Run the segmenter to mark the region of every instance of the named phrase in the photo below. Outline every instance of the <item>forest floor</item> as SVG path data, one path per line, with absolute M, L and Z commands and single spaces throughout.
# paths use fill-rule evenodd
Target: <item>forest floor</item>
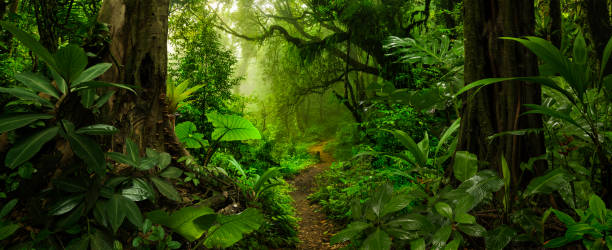
M 328 169 L 331 164 L 334 160 L 333 155 L 322 150 L 328 141 L 316 144 L 308 149 L 309 153 L 313 155 L 320 154 L 320 159 L 319 163 L 310 166 L 302 170 L 293 180 L 289 181 L 295 190 L 291 194 L 295 202 L 297 216 L 300 218 L 298 236 L 301 242 L 298 244 L 297 249 L 338 249 L 342 247 L 341 244 L 330 246 L 330 237 L 340 229 L 331 221 L 327 219 L 324 213 L 320 212 L 320 206 L 317 204 L 311 204 L 307 198 L 311 194 L 316 191 L 315 177 L 324 171 Z

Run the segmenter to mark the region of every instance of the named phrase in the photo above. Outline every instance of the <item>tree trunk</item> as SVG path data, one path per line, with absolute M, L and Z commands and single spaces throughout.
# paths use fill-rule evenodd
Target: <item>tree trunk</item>
M 112 150 L 121 152 L 123 148 L 124 138 L 130 138 L 136 142 L 142 151 L 147 147 L 168 152 L 175 156 L 183 155 L 185 151 L 177 140 L 173 130 L 165 99 L 167 68 L 167 51 L 169 0 L 105 0 L 101 8 L 98 21 L 110 24 L 110 34 L 111 42 L 107 61 L 114 62 L 113 67 L 101 77 L 103 81 L 131 84 L 138 86 L 138 95 L 134 95 L 129 92 L 121 90 L 111 99 L 108 112 L 103 112 L 106 116 L 105 121 L 119 128 L 120 132 L 115 135 L 110 143 Z
M 549 39 L 555 47 L 560 48 L 562 40 L 562 26 L 561 5 L 560 0 L 550 0 L 549 5 L 549 15 L 551 19 L 549 34 Z
M 586 15 L 590 31 L 591 38 L 598 55 L 597 59 L 600 60 L 603 53 L 606 45 L 612 35 L 612 27 L 610 19 L 610 14 L 608 6 L 607 1 L 601 0 L 585 0 L 584 2 L 586 9 Z M 608 63 L 606 68 L 603 75 L 612 74 L 612 63 Z
M 57 0 L 38 0 L 36 1 L 32 1 L 35 13 L 39 36 L 40 36 L 40 43 L 51 52 L 55 52 L 57 50 L 59 37 L 57 30 L 59 29 L 57 20 L 56 19 L 56 14 L 59 10 Z
M 499 132 L 530 128 L 542 128 L 543 123 L 539 115 L 518 116 L 526 110 L 522 104 L 541 104 L 541 91 L 540 86 L 523 82 L 507 82 L 482 88 L 476 95 L 471 91 L 463 96 L 461 128 L 459 135 L 458 150 L 465 150 L 477 154 L 480 161 L 486 161 L 501 174 L 501 155 L 506 158 L 510 168 L 513 187 L 527 183 L 530 178 L 529 173 L 522 173 L 519 164 L 531 158 L 545 153 L 543 134 L 524 136 L 504 136 L 496 138 L 493 143 L 486 138 Z M 485 78 L 496 77 L 533 76 L 538 74 L 536 57 L 517 42 L 498 39 L 503 36 L 514 37 L 533 35 L 534 29 L 534 0 L 505 0 L 493 1 L 465 0 L 464 6 L 465 68 L 464 79 L 466 84 Z M 545 162 L 541 161 L 535 167 L 537 174 L 543 170 Z

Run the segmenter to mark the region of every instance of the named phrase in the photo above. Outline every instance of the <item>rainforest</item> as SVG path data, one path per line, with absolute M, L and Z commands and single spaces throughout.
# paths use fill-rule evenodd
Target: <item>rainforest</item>
M 493 249 L 612 249 L 612 0 L 0 0 L 0 250 L 33 249 L 121 250 L 126 249 L 360 249 L 377 250 L 400 249 Z

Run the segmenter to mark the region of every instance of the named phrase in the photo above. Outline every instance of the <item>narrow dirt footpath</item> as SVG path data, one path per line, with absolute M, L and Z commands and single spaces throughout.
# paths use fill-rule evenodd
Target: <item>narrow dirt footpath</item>
M 330 246 L 329 242 L 331 235 L 338 230 L 332 222 L 327 220 L 324 214 L 320 211 L 320 206 L 316 204 L 310 204 L 306 197 L 315 191 L 315 177 L 328 168 L 334 160 L 332 156 L 328 153 L 322 150 L 327 142 L 323 142 L 309 148 L 308 152 L 314 155 L 320 153 L 320 162 L 305 169 L 290 182 L 295 189 L 291 194 L 295 202 L 295 206 L 297 211 L 297 216 L 302 219 L 299 223 L 299 229 L 298 236 L 301 242 L 296 249 L 337 249 L 341 246 Z

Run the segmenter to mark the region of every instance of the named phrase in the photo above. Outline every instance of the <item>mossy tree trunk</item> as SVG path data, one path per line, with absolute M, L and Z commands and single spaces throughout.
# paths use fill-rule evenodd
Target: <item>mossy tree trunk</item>
M 165 98 L 167 70 L 167 50 L 168 28 L 169 0 L 105 0 L 99 14 L 98 21 L 110 24 L 110 37 L 111 41 L 107 61 L 113 62 L 113 67 L 101 78 L 105 81 L 138 85 L 137 95 L 121 90 L 116 93 L 110 102 L 109 109 L 104 113 L 105 121 L 119 128 L 120 132 L 113 137 L 111 144 L 111 150 L 122 152 L 125 138 L 130 138 L 136 142 L 143 151 L 147 147 L 168 152 L 175 156 L 182 155 L 185 151 L 177 140 L 172 125 Z
M 530 173 L 521 173 L 520 164 L 532 157 L 545 154 L 544 139 L 542 133 L 522 136 L 501 136 L 492 141 L 486 138 L 500 132 L 532 128 L 542 128 L 543 124 L 540 115 L 519 115 L 527 110 L 522 104 L 541 104 L 541 90 L 538 85 L 522 82 L 506 82 L 501 84 L 496 84 L 483 88 L 476 94 L 472 90 L 463 96 L 462 118 L 459 136 L 458 150 L 466 150 L 477 155 L 479 160 L 488 162 L 491 168 L 497 170 L 501 174 L 501 159 L 502 155 L 506 158 L 510 168 L 513 187 L 526 184 L 531 178 Z M 534 34 L 534 0 L 503 0 L 495 1 L 465 0 L 464 5 L 465 69 L 464 79 L 466 84 L 485 78 L 497 77 L 530 76 L 538 75 L 536 57 L 517 42 L 498 39 L 505 36 L 518 37 Z M 536 174 L 543 170 L 545 162 L 539 161 L 536 167 Z

